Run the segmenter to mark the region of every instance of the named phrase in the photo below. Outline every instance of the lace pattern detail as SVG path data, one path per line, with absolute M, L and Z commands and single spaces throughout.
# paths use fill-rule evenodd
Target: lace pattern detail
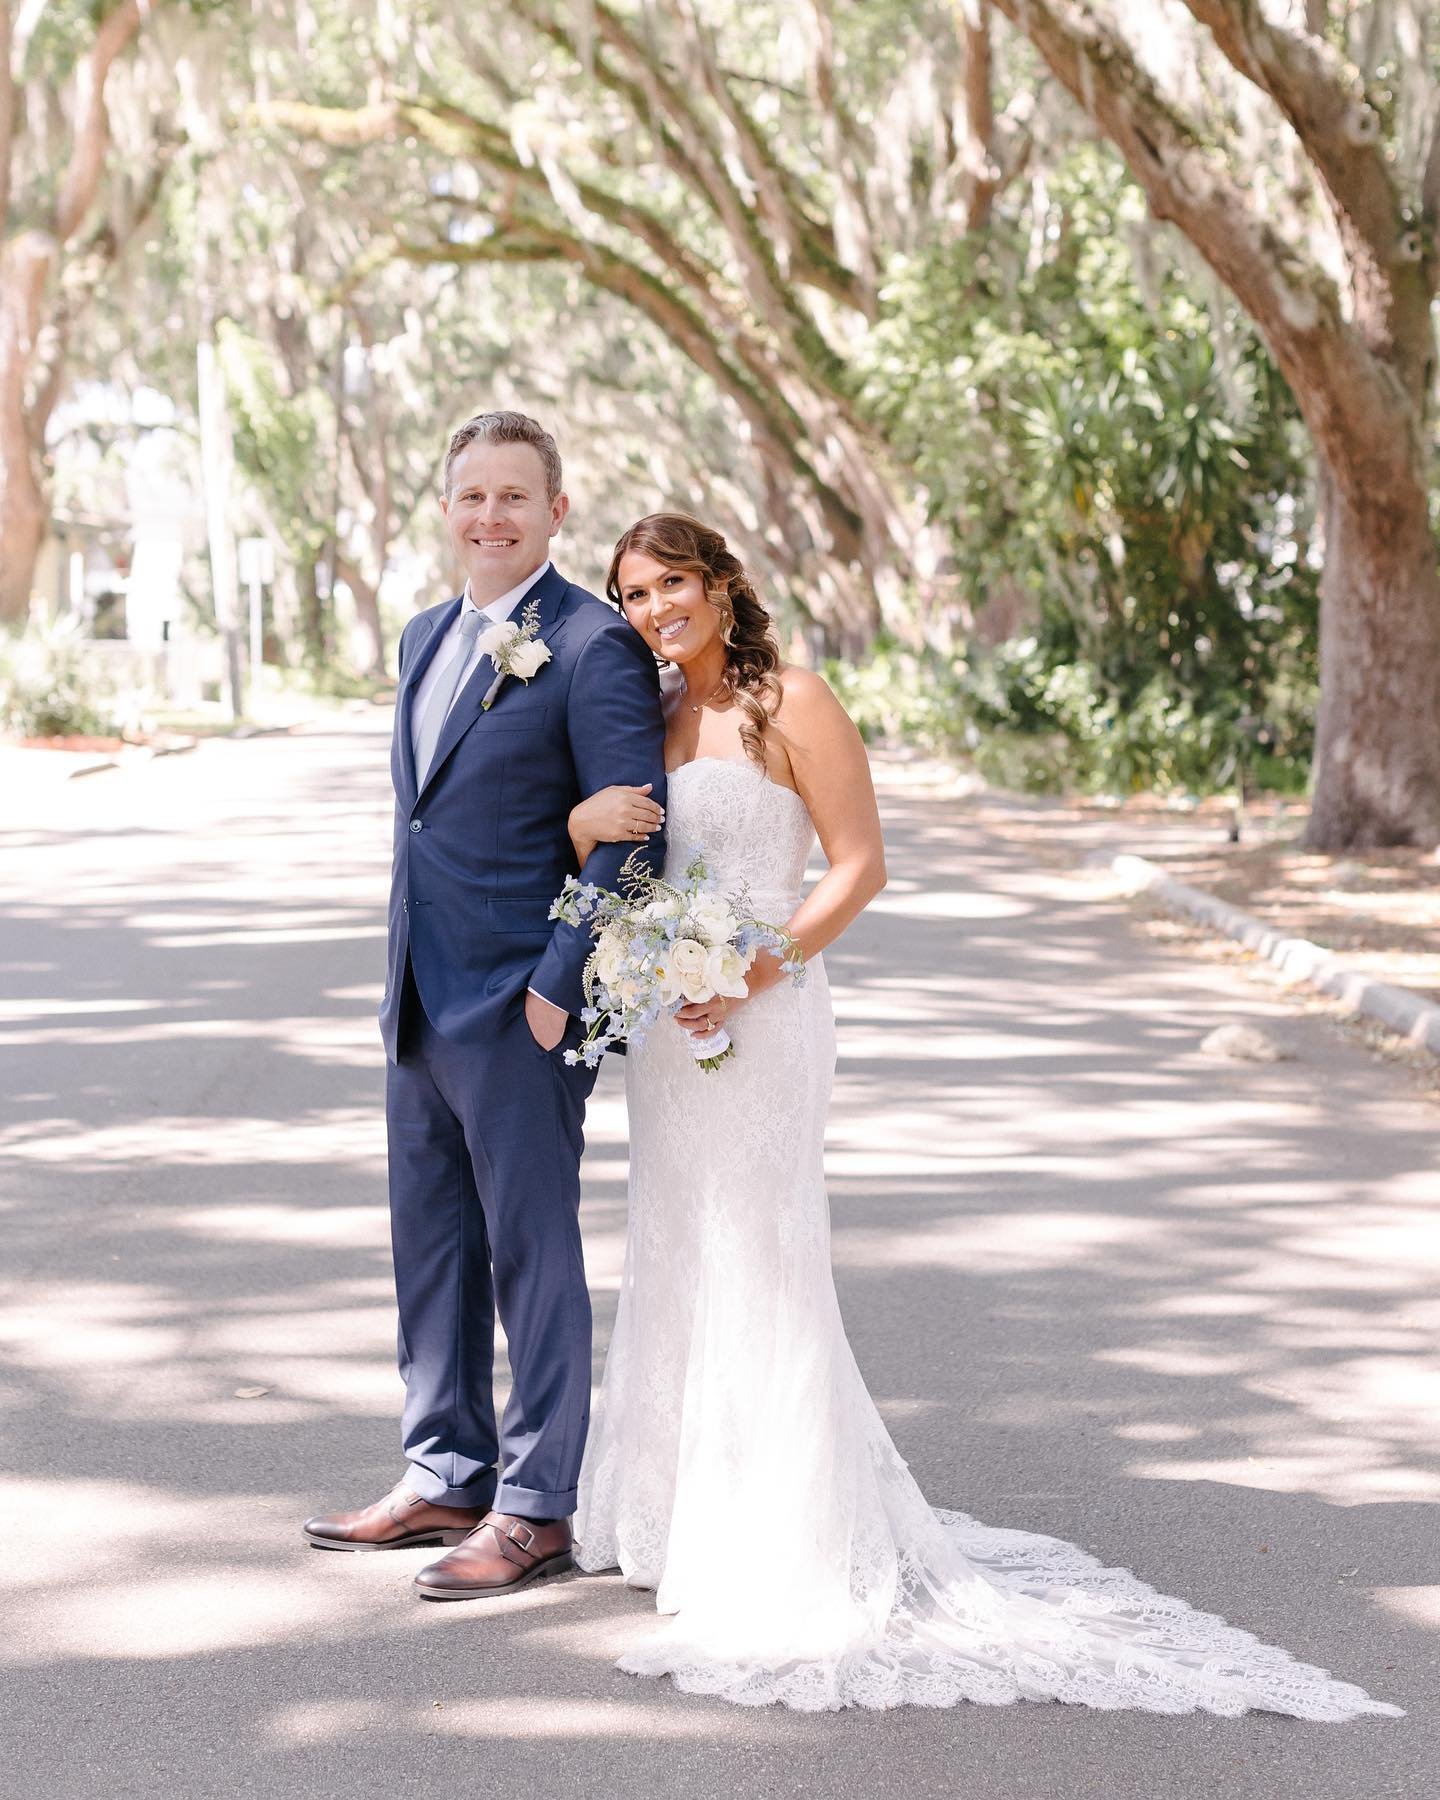
M 732 1031 L 739 1054 L 715 1077 L 696 1070 L 681 1031 L 665 1020 L 626 1061 L 631 1148 L 629 1236 L 617 1318 L 581 1480 L 577 1532 L 582 1569 L 618 1568 L 674 1619 L 623 1655 L 619 1668 L 746 1705 L 782 1704 L 803 1710 L 1051 1699 L 1100 1708 L 1233 1715 L 1260 1708 L 1320 1721 L 1399 1712 L 1364 1694 L 1054 1538 L 987 1527 L 962 1513 L 931 1509 L 890 1440 L 847 1344 L 831 1275 L 822 1142 L 836 1056 L 833 1017 L 821 958 L 801 988 L 783 984 L 745 1006 Z M 747 883 L 758 915 L 783 921 L 795 907 L 815 832 L 802 800 L 748 763 L 697 760 L 672 774 L 667 804 L 675 864 L 703 844 L 718 880 Z M 766 1521 L 782 1521 L 783 1556 L 768 1554 Z

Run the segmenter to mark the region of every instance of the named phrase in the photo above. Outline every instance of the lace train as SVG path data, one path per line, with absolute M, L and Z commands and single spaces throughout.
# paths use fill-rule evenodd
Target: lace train
M 832 1281 L 821 1149 L 834 1061 L 833 1020 L 820 959 L 802 988 L 781 987 L 748 1004 L 734 1031 L 738 1054 L 716 1077 L 697 1071 L 680 1032 L 666 1023 L 626 1059 L 631 1131 L 630 1225 L 619 1310 L 585 1462 L 576 1527 L 582 1569 L 620 1568 L 631 1585 L 655 1589 L 658 1611 L 676 1616 L 621 1657 L 619 1668 L 745 1705 L 783 1704 L 801 1710 L 1049 1699 L 1107 1709 L 1236 1714 L 1258 1708 L 1321 1721 L 1400 1712 L 1315 1669 L 1057 1539 L 984 1526 L 962 1513 L 932 1511 L 892 1443 L 847 1345 Z M 722 883 L 746 882 L 760 917 L 786 918 L 797 898 L 814 832 L 802 802 L 746 763 L 697 761 L 676 772 L 667 797 L 675 859 L 702 842 Z

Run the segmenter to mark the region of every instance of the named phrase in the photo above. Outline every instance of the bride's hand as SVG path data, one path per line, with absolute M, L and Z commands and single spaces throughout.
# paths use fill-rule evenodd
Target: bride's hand
M 650 797 L 651 783 L 643 786 L 612 785 L 597 791 L 572 809 L 568 819 L 568 830 L 579 861 L 583 863 L 598 843 L 640 843 L 663 824 L 664 812 Z
M 678 1009 L 673 1016 L 678 1024 L 693 1036 L 708 1036 L 733 1020 L 746 1003 L 779 983 L 783 976 L 780 960 L 768 951 L 759 951 L 746 976 L 748 993 L 742 999 L 716 995 L 706 1002 L 692 1003 Z

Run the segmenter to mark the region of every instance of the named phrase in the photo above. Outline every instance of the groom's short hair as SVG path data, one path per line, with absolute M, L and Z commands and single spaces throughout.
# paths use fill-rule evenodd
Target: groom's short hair
M 498 410 L 475 414 L 457 429 L 451 437 L 446 454 L 443 473 L 444 491 L 449 495 L 451 466 L 462 451 L 472 442 L 499 443 L 528 443 L 538 451 L 544 470 L 548 498 L 552 503 L 562 490 L 562 467 L 560 455 L 554 438 L 538 421 L 518 411 Z

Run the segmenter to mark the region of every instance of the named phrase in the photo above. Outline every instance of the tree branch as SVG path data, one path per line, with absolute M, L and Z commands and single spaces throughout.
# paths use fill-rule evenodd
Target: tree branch
M 996 122 L 993 92 L 993 49 L 991 35 L 992 14 L 986 0 L 959 0 L 961 32 L 964 56 L 963 91 L 965 110 L 965 164 L 968 187 L 966 199 L 966 231 L 983 230 L 989 223 L 1001 176 L 994 150 Z
M 715 47 L 713 30 L 705 22 L 693 0 L 687 0 L 684 8 L 705 88 L 732 133 L 741 160 L 756 189 L 761 208 L 784 243 L 791 277 L 831 292 L 837 280 L 847 292 L 853 292 L 851 273 L 840 264 L 832 227 L 814 214 L 812 201 L 803 184 L 775 152 L 722 69 Z
M 8 217 L 12 175 L 11 171 L 16 112 L 16 85 L 11 66 L 13 36 L 10 0 L 0 0 L 0 239 L 5 235 Z
M 829 0 L 811 0 L 815 46 L 810 70 L 820 117 L 820 139 L 853 245 L 853 260 L 858 267 L 857 304 L 871 321 L 877 316 L 877 272 L 874 243 L 875 233 L 863 179 L 857 172 L 857 162 L 865 160 L 856 125 L 841 102 L 835 77 L 834 35 Z
M 428 264 L 563 259 L 581 268 L 594 285 L 628 302 L 649 319 L 739 407 L 765 460 L 787 468 L 817 498 L 831 535 L 842 548 L 858 546 L 863 524 L 845 499 L 825 481 L 806 457 L 793 430 L 793 415 L 773 387 L 766 389 L 729 360 L 699 314 L 654 275 L 598 243 L 560 233 L 537 218 L 512 214 L 492 235 L 476 242 L 426 244 L 398 240 L 396 252 L 407 259 Z
M 63 390 L 68 351 L 73 333 L 157 204 L 173 157 L 183 141 L 178 135 L 160 135 L 152 159 L 123 226 L 111 219 L 104 219 L 68 254 L 51 310 L 43 357 L 38 352 L 32 376 L 35 394 L 30 410 L 30 426 L 37 448 L 44 443 L 48 422 Z
M 1421 178 L 1421 243 L 1428 291 L 1433 297 L 1440 289 L 1440 118 L 1437 118 L 1432 130 Z
M 1204 26 L 1235 69 L 1274 101 L 1298 136 L 1331 199 L 1343 232 L 1357 239 L 1384 265 L 1394 261 L 1405 229 L 1398 196 L 1384 154 L 1378 117 L 1366 102 L 1360 77 L 1324 39 L 1294 33 L 1268 20 L 1255 0 L 1184 0 L 1189 11 Z
M 514 183 L 547 198 L 554 198 L 552 181 L 543 165 L 522 160 L 505 132 L 448 102 L 428 99 L 347 111 L 277 101 L 255 111 L 255 116 L 339 148 L 353 149 L 410 129 L 452 159 L 474 158 L 510 177 Z M 774 360 L 757 341 L 742 315 L 725 298 L 726 279 L 717 268 L 683 246 L 659 216 L 594 184 L 568 175 L 565 179 L 581 206 L 600 220 L 632 233 L 689 292 L 713 336 L 727 341 L 760 390 L 775 390 Z M 443 196 L 443 205 L 493 217 L 497 208 L 485 201 Z M 561 209 L 573 236 L 596 242 L 596 233 L 580 228 L 571 209 Z M 788 409 L 785 430 L 802 435 L 805 425 L 793 409 Z
M 760 220 L 731 177 L 709 122 L 667 69 L 635 35 L 626 22 L 601 0 L 590 0 L 597 35 L 630 69 L 616 69 L 604 55 L 594 54 L 587 65 L 595 77 L 627 100 L 638 123 L 652 120 L 656 108 L 670 119 L 673 129 L 659 123 L 652 127 L 666 159 L 712 210 L 727 233 L 748 280 L 754 304 L 782 344 L 792 348 L 801 366 L 819 373 L 837 391 L 844 389 L 848 372 L 797 297 L 795 286 L 779 269 L 770 239 Z M 795 271 L 800 277 L 833 292 L 847 305 L 862 307 L 853 279 L 838 263 Z M 553 18 L 520 0 L 518 8 L 536 28 L 585 64 L 570 33 Z
M 75 234 L 95 199 L 109 138 L 109 122 L 104 91 L 112 64 L 138 33 L 145 18 L 159 0 L 123 0 L 102 17 L 93 43 L 76 70 L 76 114 L 72 130 L 74 147 L 60 187 L 54 215 L 54 234 L 61 245 Z
M 1394 443 L 1394 375 L 1344 319 L 1337 290 L 1311 258 L 1286 242 L 1256 212 L 1251 196 L 1163 98 L 1119 35 L 1100 22 L 1083 0 L 993 0 L 999 11 L 1029 36 L 1066 89 L 1118 147 L 1160 219 L 1175 222 L 1256 321 L 1323 448 L 1342 435 L 1361 437 L 1380 468 L 1409 455 L 1411 446 Z M 1345 395 L 1344 417 L 1338 415 L 1336 395 Z M 1347 466 L 1361 466 L 1362 456 L 1348 457 Z

